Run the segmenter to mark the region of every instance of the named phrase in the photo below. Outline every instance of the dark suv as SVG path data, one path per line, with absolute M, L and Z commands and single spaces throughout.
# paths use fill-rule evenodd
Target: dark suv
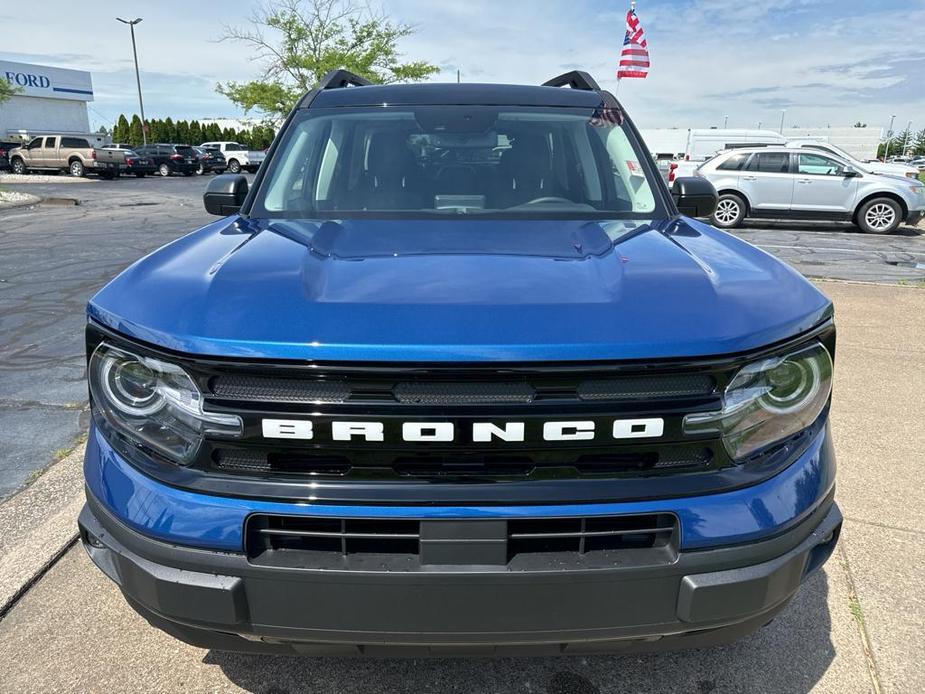
M 188 176 L 193 175 L 199 167 L 199 159 L 194 149 L 190 145 L 157 143 L 135 148 L 136 153 L 150 160 L 160 175 L 165 177 L 175 173 L 179 173 Z
M 835 336 L 831 301 L 791 268 L 736 237 L 690 218 L 712 214 L 717 193 L 705 178 L 679 178 L 670 191 L 622 106 L 585 73 L 569 73 L 539 86 L 431 84 L 376 86 L 337 70 L 298 103 L 253 181 L 229 173 L 210 180 L 204 206 L 220 218 L 134 263 L 90 300 L 86 338 L 92 415 L 85 462 L 87 502 L 78 522 L 86 551 L 149 622 L 201 648 L 310 654 L 551 654 L 701 647 L 746 635 L 773 619 L 834 550 L 842 521 L 834 496 L 835 460 L 829 422 Z

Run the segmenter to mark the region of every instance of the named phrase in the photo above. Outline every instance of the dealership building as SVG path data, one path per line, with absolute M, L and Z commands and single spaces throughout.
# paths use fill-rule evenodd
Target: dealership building
M 7 139 L 25 138 L 44 133 L 89 133 L 88 103 L 94 99 L 90 72 L 0 60 L 0 78 L 7 81 L 19 91 L 7 101 L 0 105 L 0 138 Z

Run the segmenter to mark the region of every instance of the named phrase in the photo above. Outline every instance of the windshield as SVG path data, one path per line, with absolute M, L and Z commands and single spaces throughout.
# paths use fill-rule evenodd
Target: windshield
M 468 105 L 306 110 L 287 130 L 252 207 L 251 215 L 271 217 L 414 217 L 440 215 L 494 215 L 506 217 L 559 216 L 602 218 L 652 218 L 658 207 L 648 176 L 653 167 L 640 164 L 645 155 L 618 111 L 589 109 L 472 106 Z
M 248 149 L 241 144 L 235 143 L 229 143 L 225 145 L 225 151 L 245 151 Z

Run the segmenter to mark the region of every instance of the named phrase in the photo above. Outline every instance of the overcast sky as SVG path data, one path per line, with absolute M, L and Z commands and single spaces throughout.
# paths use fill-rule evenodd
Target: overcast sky
M 925 128 L 925 0 L 638 0 L 637 11 L 648 36 L 652 63 L 649 79 L 624 81 L 618 94 L 640 127 L 720 127 L 728 114 L 730 127 L 755 127 L 758 121 L 776 128 L 784 108 L 788 126 L 852 125 L 857 119 L 885 129 L 893 113 L 899 130 L 911 119 L 914 129 Z M 218 41 L 224 23 L 244 26 L 254 4 L 251 0 L 160 0 L 156 3 L 127 0 L 8 2 L 0 6 L 5 38 L 0 58 L 87 70 L 92 73 L 96 100 L 89 105 L 92 125 L 111 124 L 120 113 L 134 113 L 137 105 L 128 29 L 113 18 L 143 17 L 137 35 L 147 116 L 182 118 L 241 115 L 237 108 L 213 89 L 217 81 L 250 79 L 257 73 L 245 46 Z M 616 89 L 615 69 L 623 36 L 627 1 L 577 0 L 382 0 L 381 5 L 396 19 L 417 25 L 417 34 L 400 44 L 407 58 L 426 59 L 442 67 L 438 81 L 454 81 L 458 67 L 465 81 L 538 83 L 561 71 L 578 68 L 590 71 L 606 88 Z

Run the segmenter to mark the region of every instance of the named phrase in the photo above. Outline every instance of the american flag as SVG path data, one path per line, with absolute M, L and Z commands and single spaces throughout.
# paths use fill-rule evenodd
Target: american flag
M 636 14 L 635 9 L 631 7 L 626 16 L 626 31 L 617 74 L 617 79 L 628 78 L 643 78 L 647 76 L 650 64 L 647 42 L 644 36 L 644 31 Z

